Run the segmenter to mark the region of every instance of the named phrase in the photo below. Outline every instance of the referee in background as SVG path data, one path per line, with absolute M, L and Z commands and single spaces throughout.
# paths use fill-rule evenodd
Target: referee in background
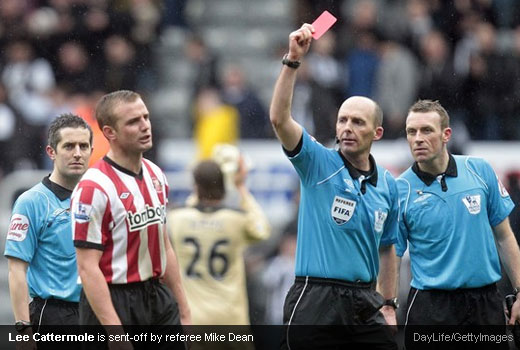
M 412 326 L 459 326 L 506 325 L 502 299 L 497 290 L 496 282 L 501 278 L 500 262 L 502 262 L 514 288 L 512 292 L 518 299 L 520 290 L 520 252 L 508 218 L 514 206 L 508 193 L 489 164 L 483 159 L 465 156 L 451 155 L 446 148 L 452 133 L 447 112 L 438 101 L 420 100 L 410 108 L 406 123 L 406 135 L 415 163 L 397 179 L 400 197 L 400 231 L 397 252 L 401 257 L 408 246 L 411 262 L 412 278 L 406 317 L 406 345 L 408 350 L 442 346 L 460 348 L 461 343 L 429 344 L 414 340 L 422 332 L 435 332 L 434 328 Z M 508 342 L 488 342 L 483 345 L 467 344 L 463 348 L 508 349 Z M 512 308 L 509 324 L 520 321 L 520 301 L 516 300 Z M 505 327 L 489 327 L 490 335 L 505 335 Z

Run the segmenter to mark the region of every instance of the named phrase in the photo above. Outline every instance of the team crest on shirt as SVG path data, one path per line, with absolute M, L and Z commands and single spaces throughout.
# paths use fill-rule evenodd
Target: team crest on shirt
M 331 214 L 334 220 L 338 225 L 342 225 L 349 221 L 353 215 L 357 203 L 355 201 L 344 198 L 343 197 L 335 196 L 331 209 Z
M 90 221 L 90 214 L 92 210 L 92 206 L 88 204 L 77 202 L 72 209 L 73 217 L 74 215 L 74 220 L 78 223 L 85 223 Z
M 375 211 L 374 215 L 375 219 L 374 228 L 377 233 L 378 231 L 378 233 L 383 231 L 384 224 L 388 214 L 387 212 L 382 210 L 383 209 L 379 209 Z
M 162 185 L 160 181 L 155 177 L 152 177 L 152 182 L 155 189 L 157 193 L 161 193 L 162 191 Z
M 28 218 L 24 215 L 18 214 L 14 214 L 12 217 L 9 225 L 9 229 L 7 235 L 7 240 L 16 241 L 23 241 L 26 237 L 28 232 L 29 226 L 29 222 Z
M 467 195 L 462 198 L 462 200 L 468 210 L 470 214 L 475 214 L 473 215 L 480 213 L 481 207 L 481 199 L 480 195 Z

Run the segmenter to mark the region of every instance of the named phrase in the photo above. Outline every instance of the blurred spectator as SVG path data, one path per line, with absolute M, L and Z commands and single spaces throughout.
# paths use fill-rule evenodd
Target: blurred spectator
M 185 10 L 188 0 L 163 0 L 164 13 L 162 23 L 165 26 L 175 26 L 187 29 L 189 26 L 185 14 Z
M 20 117 L 16 115 L 15 111 L 10 106 L 7 97 L 7 93 L 4 86 L 0 81 L 0 153 L 3 157 L 0 157 L 0 179 L 13 170 L 16 159 L 17 158 L 18 150 L 15 143 L 16 141 L 16 133 L 18 121 Z
M 266 316 L 265 323 L 271 325 L 283 325 L 283 310 L 285 298 L 290 288 L 294 282 L 294 271 L 296 243 L 296 231 L 293 232 L 285 232 L 281 237 L 277 255 L 268 261 L 262 275 L 262 282 L 265 289 L 266 297 Z
M 511 213 L 509 217 L 511 224 L 512 229 L 516 236 L 517 242 L 520 242 L 520 171 L 514 171 L 507 174 L 507 181 L 506 185 L 511 198 L 515 204 L 515 207 Z
M 342 79 L 344 84 L 343 88 L 344 94 L 343 99 L 353 96 L 364 96 L 372 98 L 375 92 L 375 78 L 379 63 L 378 50 L 378 39 L 379 35 L 378 18 L 378 8 L 374 0 L 362 0 L 355 3 L 348 17 L 347 27 L 342 30 L 340 52 L 346 52 L 344 55 L 344 74 Z
M 50 95 L 55 85 L 55 78 L 51 66 L 45 59 L 34 57 L 34 50 L 29 40 L 20 38 L 12 41 L 7 45 L 6 56 L 7 60 L 2 72 L 1 78 L 6 90 L 10 105 L 19 112 L 22 119 L 18 126 L 23 128 L 23 140 L 20 146 L 25 151 L 23 155 L 28 162 L 27 167 L 43 167 L 43 150 L 46 126 L 53 107 Z
M 93 90 L 102 89 L 103 76 L 101 71 L 97 65 L 91 62 L 90 57 L 83 45 L 78 42 L 72 41 L 68 41 L 61 45 L 58 52 L 59 62 L 56 73 L 56 79 L 61 84 L 68 85 L 72 93 L 87 93 Z
M 222 102 L 221 96 L 216 88 L 203 88 L 196 97 L 195 106 L 195 126 L 194 135 L 198 148 L 198 159 L 206 159 L 211 156 L 214 146 L 220 143 L 227 143 L 234 144 L 237 142 L 239 131 L 239 115 L 237 109 Z
M 137 86 L 140 91 L 152 91 L 156 89 L 157 85 L 157 77 L 158 73 L 155 69 L 153 57 L 153 44 L 157 41 L 160 27 L 161 19 L 160 2 L 155 0 L 139 0 L 141 1 L 131 0 L 130 14 L 132 18 L 132 25 L 129 39 L 133 42 L 136 52 L 136 66 Z
M 385 131 L 385 138 L 396 138 L 404 135 L 406 115 L 408 106 L 412 105 L 416 98 L 419 78 L 418 63 L 415 57 L 407 48 L 392 40 L 386 40 L 380 43 L 380 60 L 379 67 L 376 78 L 376 86 L 375 99 L 379 104 L 384 113 L 383 124 Z
M 16 39 L 17 36 L 24 33 L 24 23 L 23 18 L 28 9 L 28 5 L 26 0 L 2 0 L 0 7 L 0 50 L 4 49 L 9 40 Z
M 207 46 L 201 36 L 194 34 L 188 40 L 185 47 L 185 51 L 186 55 L 194 66 L 196 74 L 194 81 L 193 89 L 195 96 L 202 88 L 211 87 L 220 87 L 217 74 L 218 66 L 218 61 L 216 57 Z
M 48 105 L 48 93 L 54 88 L 55 82 L 55 77 L 51 66 L 45 59 L 41 58 L 35 57 L 33 47 L 29 40 L 20 38 L 12 41 L 8 44 L 6 52 L 6 62 L 1 75 L 2 81 L 8 92 L 8 97 L 13 106 L 19 110 L 28 123 L 35 125 L 41 125 L 46 123 L 47 114 L 45 109 Z
M 337 106 L 343 101 L 341 87 L 342 68 L 340 64 L 334 56 L 336 45 L 336 37 L 333 31 L 329 31 L 322 36 L 318 41 L 314 42 L 306 59 L 311 91 L 310 106 L 314 124 L 314 131 L 313 135 L 320 143 L 326 143 L 333 140 L 337 113 Z
M 348 72 L 348 84 L 345 89 L 345 97 L 358 96 L 373 97 L 375 93 L 375 82 L 377 71 L 379 67 L 378 44 L 375 33 L 368 31 L 359 33 L 355 46 L 345 59 L 344 63 Z
M 338 18 L 339 21 L 341 21 L 341 11 L 344 0 L 293 0 L 293 7 L 295 11 L 295 24 L 297 27 L 304 23 L 312 23 L 322 12 L 326 10 Z M 338 30 L 339 26 L 335 26 L 331 28 L 334 32 Z
M 347 18 L 345 21 L 338 20 L 337 27 L 341 28 L 338 32 L 338 36 L 337 49 L 339 56 L 344 56 L 357 45 L 356 43 L 360 34 L 365 32 L 378 33 L 380 30 L 378 15 L 379 9 L 375 0 L 359 0 L 345 3 L 349 5 L 343 12 Z
M 92 130 L 93 138 L 92 142 L 93 148 L 89 162 L 89 167 L 103 157 L 109 151 L 109 144 L 98 124 L 95 115 L 95 108 L 98 101 L 105 93 L 101 91 L 94 91 L 87 94 L 77 94 L 74 98 L 76 106 L 74 112 L 88 123 Z
M 450 54 L 449 47 L 443 35 L 438 31 L 434 30 L 424 36 L 420 44 L 420 58 L 422 64 L 420 74 L 418 97 L 422 99 L 429 99 L 442 101 L 442 103 L 450 112 L 456 104 L 457 89 L 460 83 L 458 77 L 455 73 Z
M 434 26 L 430 11 L 430 6 L 429 1 L 423 0 L 407 0 L 406 22 L 408 23 L 408 31 L 406 44 L 416 53 L 418 53 L 422 39 L 422 38 L 432 30 Z
M 507 108 L 503 103 L 504 98 L 512 93 L 515 82 L 511 78 L 514 73 L 513 68 L 508 58 L 501 54 L 496 48 L 496 30 L 490 23 L 481 22 L 478 26 L 475 33 L 477 41 L 477 49 L 470 58 L 470 71 L 463 83 L 462 89 L 464 106 L 468 115 L 466 119 L 468 129 L 473 139 L 502 139 L 505 133 L 504 122 L 507 118 L 508 112 Z
M 293 101 L 291 113 L 296 121 L 302 125 L 306 129 L 309 134 L 314 135 L 315 133 L 315 127 L 311 101 L 312 101 L 312 89 L 308 61 L 304 60 L 298 69 L 299 73 L 297 77 L 293 94 Z
M 105 91 L 130 90 L 135 90 L 136 86 L 136 66 L 135 49 L 132 43 L 127 39 L 119 35 L 112 35 L 104 43 L 104 55 L 105 59 L 104 68 L 104 83 L 103 87 Z
M 223 82 L 222 89 L 223 98 L 224 102 L 234 106 L 238 110 L 240 118 L 240 139 L 251 139 L 266 138 L 272 135 L 270 122 L 265 108 L 255 92 L 247 82 L 245 75 L 240 66 L 231 64 L 225 67 L 222 82 Z

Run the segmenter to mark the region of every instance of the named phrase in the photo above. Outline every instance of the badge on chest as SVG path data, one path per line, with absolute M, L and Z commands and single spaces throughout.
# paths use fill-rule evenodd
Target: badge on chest
M 339 225 L 344 224 L 350 220 L 353 215 L 357 203 L 356 202 L 339 196 L 335 196 L 331 209 L 331 214 L 335 222 Z

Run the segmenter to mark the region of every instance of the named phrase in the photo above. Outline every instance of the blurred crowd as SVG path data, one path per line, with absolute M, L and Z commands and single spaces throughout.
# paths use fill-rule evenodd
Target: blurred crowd
M 224 66 L 186 14 L 187 0 L 0 0 L 0 177 L 16 169 L 48 167 L 43 156 L 47 125 L 59 113 L 72 111 L 84 118 L 96 130 L 93 161 L 103 155 L 107 146 L 93 115 L 94 104 L 103 93 L 120 89 L 136 90 L 145 97 L 158 90 L 161 72 L 157 70 L 155 49 L 160 43 L 161 33 L 168 27 L 180 28 L 187 32 L 184 55 L 195 68 L 196 73 L 191 88 L 189 118 L 193 136 L 199 146 L 199 158 L 208 157 L 216 143 L 234 143 L 239 139 L 261 139 L 274 137 L 268 118 L 268 106 L 247 76 L 247 70 L 237 65 Z M 343 100 L 354 95 L 368 96 L 378 101 L 384 112 L 385 139 L 403 137 L 407 108 L 418 98 L 439 100 L 449 111 L 458 139 L 454 140 L 460 152 L 466 140 L 520 140 L 520 128 L 520 1 L 511 0 L 292 0 L 293 13 L 292 26 L 295 30 L 304 22 L 312 22 L 325 8 L 338 17 L 338 21 L 331 31 L 314 43 L 300 70 L 294 96 L 293 116 L 322 143 L 332 143 L 337 108 Z M 252 323 L 278 323 L 286 287 L 292 283 L 296 226 L 294 220 L 277 236 L 279 241 L 268 255 L 249 265 L 252 299 Z M 286 36 L 272 43 L 272 56 L 283 57 L 276 47 L 286 46 Z M 516 173 L 509 182 L 516 197 L 520 191 Z
M 57 0 L 2 0 L 0 7 L 0 120 L 0 150 L 3 154 L 1 168 L 4 174 L 16 168 L 44 168 L 43 148 L 45 144 L 46 128 L 50 121 L 61 112 L 77 112 L 98 130 L 93 113 L 95 102 L 105 92 L 121 89 L 152 91 L 156 86 L 156 73 L 153 69 L 152 45 L 156 42 L 162 18 L 157 1 Z M 97 151 L 107 150 L 102 135 L 98 135 Z
M 181 28 L 187 32 L 184 56 L 195 68 L 188 119 L 202 159 L 209 156 L 213 144 L 220 142 L 234 143 L 239 139 L 274 137 L 268 119 L 266 101 L 260 98 L 253 84 L 248 83 L 247 70 L 237 65 L 223 65 L 186 14 L 187 0 L 3 0 L 0 9 L 0 149 L 4 155 L 0 165 L 4 175 L 17 167 L 45 168 L 42 152 L 44 130 L 50 119 L 63 110 L 79 111 L 93 124 L 92 108 L 101 93 L 124 88 L 137 91 L 146 96 L 157 90 L 159 78 L 154 48 L 160 45 L 161 32 L 166 28 Z M 301 71 L 295 92 L 294 116 L 319 140 L 325 143 L 332 141 L 337 105 L 351 95 L 370 96 L 379 102 L 385 114 L 385 138 L 402 137 L 407 107 L 418 98 L 438 99 L 448 108 L 458 135 L 457 146 L 468 140 L 519 140 L 520 130 L 517 116 L 520 111 L 520 58 L 520 3 L 513 0 L 292 0 L 294 29 L 304 22 L 312 22 L 325 8 L 340 18 L 332 31 L 314 43 Z M 275 48 L 287 39 L 282 37 L 279 42 L 273 42 L 272 56 L 281 54 Z
M 520 81 L 520 2 L 512 0 L 440 0 L 374 1 L 370 0 L 352 1 L 319 1 L 300 1 L 307 6 L 299 6 L 299 22 L 309 22 L 326 8 L 347 15 L 340 18 L 329 37 L 315 43 L 312 48 L 313 54 L 307 61 L 308 80 L 301 83 L 311 87 L 309 101 L 316 99 L 313 95 L 323 95 L 340 100 L 353 95 L 370 96 L 380 103 L 385 115 L 385 138 L 403 137 L 404 121 L 408 107 L 418 98 L 438 99 L 449 111 L 454 127 L 462 130 L 462 137 L 480 140 L 516 140 L 520 139 L 518 85 Z M 320 123 L 314 123 L 316 133 L 319 137 L 324 108 L 317 104 L 313 104 L 315 110 L 309 114 L 309 123 L 319 117 Z M 327 111 L 329 125 L 333 121 L 334 111 Z M 325 105 L 329 105 L 324 97 L 319 99 Z M 329 126 L 322 129 L 331 130 Z

